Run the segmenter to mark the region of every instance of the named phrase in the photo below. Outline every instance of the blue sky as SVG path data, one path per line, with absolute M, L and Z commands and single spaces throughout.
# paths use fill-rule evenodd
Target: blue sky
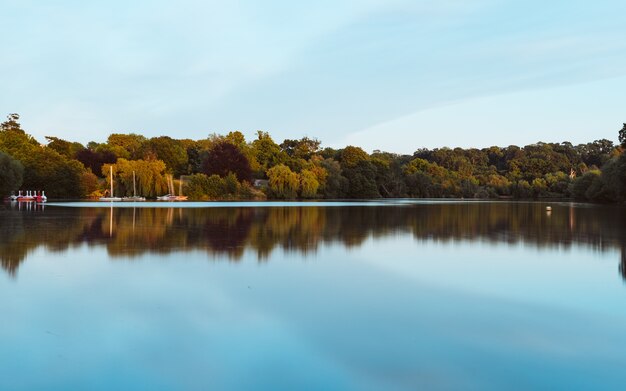
M 421 147 L 484 147 L 492 145 L 523 145 L 537 141 L 582 143 L 601 138 L 615 139 L 626 117 L 626 1 L 560 1 L 441 0 L 437 1 L 319 1 L 309 4 L 290 1 L 138 1 L 0 0 L 0 115 L 16 112 L 22 116 L 22 126 L 42 142 L 45 134 L 78 141 L 104 141 L 110 132 L 136 132 L 148 136 L 167 135 L 177 138 L 204 138 L 209 134 L 240 130 L 251 140 L 257 129 L 268 131 L 278 143 L 286 138 L 317 137 L 325 146 L 342 147 L 348 144 L 408 154 Z

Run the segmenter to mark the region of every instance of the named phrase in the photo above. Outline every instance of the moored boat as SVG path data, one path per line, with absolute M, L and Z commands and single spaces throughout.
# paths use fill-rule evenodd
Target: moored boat
M 170 193 L 167 194 L 162 196 L 158 196 L 157 199 L 159 201 L 184 201 L 188 199 L 188 197 L 183 195 L 182 194 L 182 179 L 180 183 L 179 196 L 175 195 L 173 182 L 172 175 L 168 176 L 168 188 L 170 192 Z
M 133 196 L 127 197 L 122 197 L 122 201 L 136 202 L 145 201 L 145 197 L 139 196 L 136 195 L 136 180 L 135 173 L 133 170 Z
M 28 190 L 24 191 L 24 195 L 22 190 L 20 190 L 17 195 L 12 195 L 8 198 L 12 201 L 21 202 L 36 202 L 40 203 L 48 201 L 45 195 L 45 191 L 34 191 Z
M 113 194 L 113 179 L 112 166 L 110 166 L 110 190 L 109 197 L 103 197 L 99 198 L 99 201 L 106 202 L 113 202 L 122 201 L 122 197 L 114 197 Z

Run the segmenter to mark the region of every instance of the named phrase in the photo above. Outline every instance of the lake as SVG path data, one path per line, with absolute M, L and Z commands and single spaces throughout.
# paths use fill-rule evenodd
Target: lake
M 166 203 L 110 204 L 80 203 L 0 206 L 0 314 L 0 390 L 286 390 L 623 389 L 623 364 L 626 360 L 626 208 L 571 203 L 383 200 L 374 202 L 242 203 Z

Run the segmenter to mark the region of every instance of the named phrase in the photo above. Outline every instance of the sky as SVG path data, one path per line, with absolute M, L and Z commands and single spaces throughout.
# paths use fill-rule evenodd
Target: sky
M 603 138 L 615 141 L 626 117 L 626 3 L 622 0 L 525 0 L 411 0 L 322 0 L 310 3 L 281 0 L 250 1 L 138 0 L 81 1 L 77 0 L 0 0 L 0 116 L 19 112 L 23 128 L 43 143 L 45 134 L 83 143 L 91 141 L 104 142 L 111 132 L 198 139 L 239 129 L 251 142 L 258 130 L 268 131 L 277 142 L 306 136 L 322 140 L 322 147 L 362 146 L 367 151 L 379 150 L 409 154 L 420 148 L 524 145 L 540 141 L 583 143 Z

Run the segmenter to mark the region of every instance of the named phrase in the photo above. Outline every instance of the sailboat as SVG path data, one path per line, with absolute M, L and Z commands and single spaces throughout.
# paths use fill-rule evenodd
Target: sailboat
M 136 182 L 135 171 L 133 171 L 133 196 L 129 197 L 123 197 L 122 200 L 125 201 L 131 201 L 135 202 L 136 201 L 145 201 L 145 197 L 139 196 L 136 195 Z
M 170 193 L 163 196 L 161 196 L 157 197 L 157 200 L 164 201 L 182 201 L 187 200 L 187 196 L 183 196 L 182 193 L 182 179 L 180 183 L 179 195 L 177 197 L 175 194 L 172 176 L 170 174 L 168 177 L 168 189 Z
M 112 166 L 110 166 L 110 190 L 109 197 L 103 197 L 99 198 L 99 201 L 107 202 L 111 202 L 122 201 L 122 198 L 113 196 L 113 177 Z
M 185 201 L 189 198 L 188 197 L 183 195 L 183 191 L 182 190 L 183 186 L 182 175 L 179 181 L 179 195 L 177 196 L 177 200 L 181 201 Z M 173 183 L 172 184 L 173 186 Z

